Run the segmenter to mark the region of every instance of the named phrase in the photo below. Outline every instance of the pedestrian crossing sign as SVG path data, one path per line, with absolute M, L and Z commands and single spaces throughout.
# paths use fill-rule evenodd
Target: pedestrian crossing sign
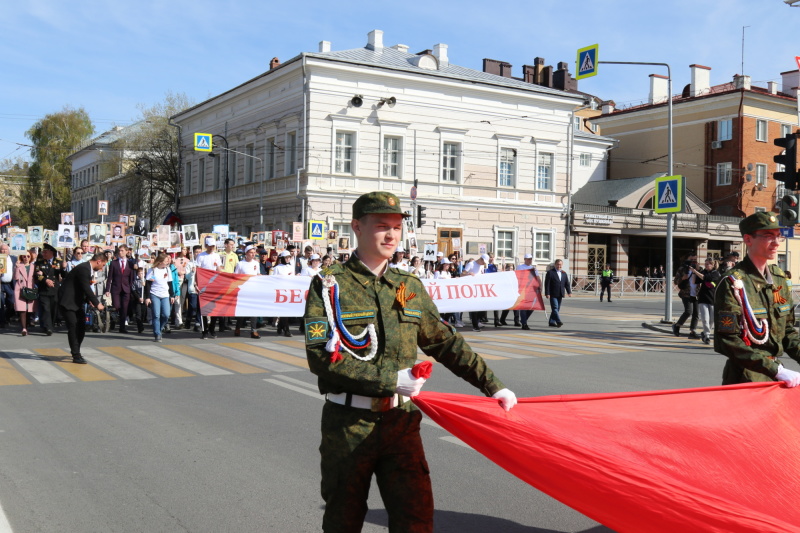
M 309 220 L 308 223 L 308 234 L 310 239 L 321 240 L 325 238 L 325 234 L 324 227 L 325 225 L 323 221 Z
M 194 151 L 212 152 L 212 134 L 204 133 L 194 133 Z
M 653 207 L 654 212 L 659 214 L 683 212 L 685 204 L 685 180 L 683 176 L 677 175 L 656 178 L 654 190 Z
M 595 44 L 578 50 L 577 57 L 576 74 L 575 78 L 578 80 L 596 75 L 597 73 L 598 64 L 599 44 Z

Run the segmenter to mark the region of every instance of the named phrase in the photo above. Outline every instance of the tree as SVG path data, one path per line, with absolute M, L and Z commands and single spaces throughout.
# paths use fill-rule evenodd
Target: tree
M 138 108 L 141 114 L 134 126 L 129 127 L 129 133 L 125 135 L 125 156 L 130 164 L 126 165 L 126 189 L 127 203 L 135 213 L 150 219 L 151 226 L 158 225 L 175 203 L 180 166 L 177 128 L 169 124 L 169 117 L 194 105 L 185 94 L 168 92 L 163 100 L 150 106 L 139 104 Z
M 74 109 L 66 105 L 61 111 L 47 115 L 38 121 L 25 134 L 32 142 L 31 155 L 32 161 L 28 169 L 28 185 L 20 190 L 21 209 L 12 215 L 15 224 L 22 225 L 42 224 L 53 229 L 60 221 L 60 213 L 71 209 L 71 163 L 67 158 L 85 141 L 95 132 L 94 127 L 87 113 L 83 108 Z

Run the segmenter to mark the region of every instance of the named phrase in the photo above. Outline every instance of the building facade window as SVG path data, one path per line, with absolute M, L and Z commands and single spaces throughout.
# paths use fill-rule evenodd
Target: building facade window
M 275 170 L 276 158 L 276 152 L 275 137 L 268 137 L 266 143 L 266 179 L 273 179 L 276 174 Z
M 442 168 L 442 181 L 456 182 L 460 159 L 460 143 L 446 142 L 443 145 Z
M 756 121 L 756 140 L 762 142 L 766 142 L 768 135 L 768 125 L 766 120 L 760 120 L 760 119 Z
M 553 171 L 554 153 L 539 153 L 537 160 L 537 173 L 536 186 L 537 190 L 553 190 Z
M 254 179 L 255 169 L 255 161 L 254 157 L 255 149 L 254 144 L 246 144 L 245 151 L 246 156 L 245 159 L 245 183 L 253 183 Z
M 717 178 L 716 182 L 718 186 L 730 185 L 732 182 L 732 162 L 726 162 L 724 163 L 718 163 L 716 166 L 716 172 Z
M 792 126 L 790 125 L 785 124 L 781 124 L 781 137 L 784 137 L 792 133 Z
M 198 192 L 201 193 L 205 192 L 205 158 L 200 158 L 198 161 Z
M 754 212 L 766 212 L 766 208 L 764 207 L 763 207 L 758 206 L 754 207 Z
M 353 159 L 355 135 L 351 132 L 337 131 L 335 145 L 335 173 L 353 174 Z
M 534 261 L 537 262 L 543 261 L 549 263 L 552 259 L 552 245 L 553 237 L 552 233 L 546 232 L 536 232 L 534 236 Z
M 236 186 L 237 182 L 238 167 L 237 154 L 234 151 L 228 152 L 228 166 L 227 170 L 228 182 L 228 186 L 232 187 Z
M 383 177 L 400 177 L 400 168 L 402 140 L 400 137 L 388 136 L 383 137 L 383 150 L 382 173 Z
M 335 223 L 331 224 L 332 228 L 337 231 L 337 238 L 347 237 L 349 240 L 348 244 L 350 249 L 355 249 L 357 246 L 357 238 L 355 234 L 352 230 L 350 222 L 344 222 L 340 223 Z M 346 251 L 344 250 L 340 250 L 340 253 Z
M 192 163 L 193 162 L 189 161 L 185 163 L 184 182 L 184 195 L 191 195 L 192 188 L 191 184 L 192 180 Z
M 785 185 L 783 182 L 776 181 L 776 202 L 781 200 L 780 199 L 786 194 L 786 190 Z
M 574 115 L 573 120 L 573 125 L 574 131 L 579 132 L 581 131 L 582 122 L 582 118 Z
M 286 159 L 285 164 L 285 170 L 287 175 L 294 174 L 297 169 L 296 157 L 297 157 L 297 131 L 293 131 L 286 134 L 286 142 L 285 155 Z
M 514 231 L 508 230 L 498 230 L 496 233 L 494 250 L 495 248 L 495 260 L 501 259 L 510 260 L 514 260 Z
M 756 164 L 756 185 L 767 186 L 767 165 L 763 164 Z
M 591 165 L 592 159 L 592 155 L 589 153 L 581 153 L 580 156 L 580 166 L 583 167 L 590 167 Z
M 500 155 L 499 168 L 498 177 L 499 175 L 498 185 L 502 187 L 512 187 L 515 185 L 517 164 L 517 153 L 516 149 L 510 148 L 500 148 Z
M 718 139 L 716 140 L 723 141 L 730 140 L 732 137 L 732 119 L 725 119 L 723 120 L 719 120 L 718 125 Z
M 213 189 L 218 191 L 221 187 L 221 157 L 213 157 Z

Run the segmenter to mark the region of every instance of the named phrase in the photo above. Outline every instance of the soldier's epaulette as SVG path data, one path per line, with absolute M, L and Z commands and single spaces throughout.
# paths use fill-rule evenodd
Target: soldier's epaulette
M 734 277 L 734 279 L 741 280 L 744 278 L 745 274 L 744 272 L 736 268 L 733 268 L 727 272 L 723 278 L 730 276 Z
M 397 267 L 392 267 L 389 269 L 398 274 L 399 274 L 410 277 L 417 278 L 417 276 L 406 270 L 401 269 Z
M 339 264 L 334 264 L 321 270 L 320 273 L 323 277 L 327 275 L 334 275 L 341 274 L 344 270 L 343 265 Z
M 777 265 L 776 264 L 772 264 L 771 266 L 770 264 L 770 271 L 773 276 L 777 275 L 778 276 L 785 278 L 786 276 L 785 272 Z

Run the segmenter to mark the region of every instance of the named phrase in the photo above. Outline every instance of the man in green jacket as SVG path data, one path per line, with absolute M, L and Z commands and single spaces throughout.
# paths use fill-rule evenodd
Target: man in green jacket
M 405 271 L 388 267 L 388 262 L 400 242 L 404 215 L 396 196 L 386 192 L 374 192 L 360 196 L 354 204 L 351 226 L 358 239 L 358 248 L 346 263 L 332 266 L 312 280 L 305 313 L 305 342 L 310 370 L 318 376 L 319 391 L 327 396 L 322 413 L 321 471 L 322 475 L 321 492 L 326 503 L 322 531 L 362 531 L 371 479 L 374 473 L 388 514 L 390 531 L 433 532 L 433 502 L 430 478 L 419 432 L 421 414 L 407 398 L 419 393 L 426 379 L 413 377 L 412 369 L 417 359 L 417 347 L 509 410 L 517 403 L 514 393 L 507 389 L 453 328 L 440 320 L 438 310 L 418 278 Z
M 714 309 L 715 323 L 714 350 L 729 357 L 723 371 L 723 385 L 749 382 L 784 381 L 790 388 L 800 384 L 800 374 L 783 366 L 778 358 L 785 352 L 795 361 L 800 361 L 800 336 L 794 328 L 793 306 L 790 286 L 783 271 L 776 265 L 767 265 L 768 261 L 774 260 L 784 238 L 780 233 L 777 217 L 774 213 L 758 212 L 743 219 L 739 225 L 747 251 L 746 257 L 733 268 L 728 270 L 716 289 Z
M 609 303 L 612 302 L 611 297 L 611 293 L 610 289 L 613 279 L 613 271 L 610 266 L 610 264 L 606 264 L 604 269 L 601 274 L 600 284 L 601 286 L 600 302 L 604 301 L 603 300 L 603 295 L 607 290 L 608 297 L 607 299 Z

